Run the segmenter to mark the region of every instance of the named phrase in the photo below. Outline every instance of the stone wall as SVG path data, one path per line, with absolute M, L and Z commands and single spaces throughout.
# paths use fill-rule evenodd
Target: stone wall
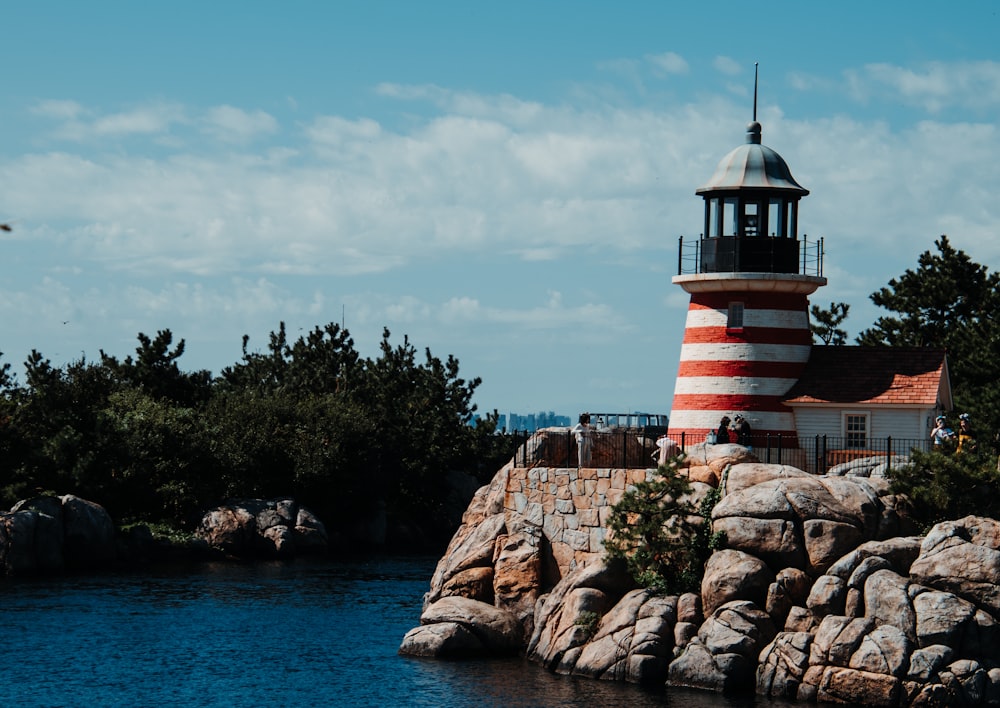
M 603 556 L 608 517 L 612 506 L 618 502 L 628 487 L 646 479 L 654 473 L 651 469 L 559 468 L 515 468 L 511 469 L 507 478 L 504 499 L 505 516 L 516 514 L 528 523 L 541 529 L 544 541 L 558 569 L 555 573 L 560 577 L 570 571 L 599 559 Z

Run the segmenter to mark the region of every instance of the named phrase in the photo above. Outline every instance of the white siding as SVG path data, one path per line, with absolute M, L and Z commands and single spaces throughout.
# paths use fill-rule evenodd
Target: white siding
M 867 413 L 869 417 L 868 422 L 868 436 L 881 439 L 891 437 L 896 440 L 922 440 L 929 437 L 930 431 L 928 424 L 934 417 L 934 409 L 904 409 L 857 405 L 837 406 L 795 407 L 796 428 L 801 438 L 811 438 L 824 435 L 841 438 L 845 435 L 843 417 L 845 413 Z

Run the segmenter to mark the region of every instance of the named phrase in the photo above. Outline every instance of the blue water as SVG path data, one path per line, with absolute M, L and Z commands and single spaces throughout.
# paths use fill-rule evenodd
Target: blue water
M 735 701 L 697 692 L 652 693 L 635 686 L 556 676 L 522 660 L 439 661 L 398 656 L 397 650 L 405 632 L 418 624 L 421 602 L 436 561 L 432 558 L 380 558 L 348 562 L 314 561 L 248 564 L 218 563 L 127 573 L 0 581 L 0 617 L 4 649 L 0 657 L 0 705 L 47 706 L 429 706 L 464 708 L 559 706 L 750 706 L 752 701 Z

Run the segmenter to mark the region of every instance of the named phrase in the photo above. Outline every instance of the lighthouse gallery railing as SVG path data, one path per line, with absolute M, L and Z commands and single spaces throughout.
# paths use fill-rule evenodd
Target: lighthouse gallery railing
M 784 238 L 729 236 L 685 240 L 683 236 L 679 236 L 678 265 L 678 275 L 726 272 L 744 272 L 795 273 L 823 277 L 824 243 L 822 238 L 811 242 L 804 234 L 802 240 Z

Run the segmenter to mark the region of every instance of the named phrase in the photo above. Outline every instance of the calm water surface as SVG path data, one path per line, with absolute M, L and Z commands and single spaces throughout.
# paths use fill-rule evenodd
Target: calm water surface
M 520 659 L 449 662 L 401 657 L 396 653 L 404 633 L 418 623 L 422 595 L 427 589 L 436 558 L 381 558 L 350 562 L 309 561 L 251 564 L 209 564 L 122 574 L 0 581 L 0 609 L 5 649 L 0 657 L 0 705 L 41 706 L 421 706 L 463 707 L 619 706 L 750 707 L 754 702 L 729 700 L 698 692 L 653 693 L 634 686 L 556 676 Z

